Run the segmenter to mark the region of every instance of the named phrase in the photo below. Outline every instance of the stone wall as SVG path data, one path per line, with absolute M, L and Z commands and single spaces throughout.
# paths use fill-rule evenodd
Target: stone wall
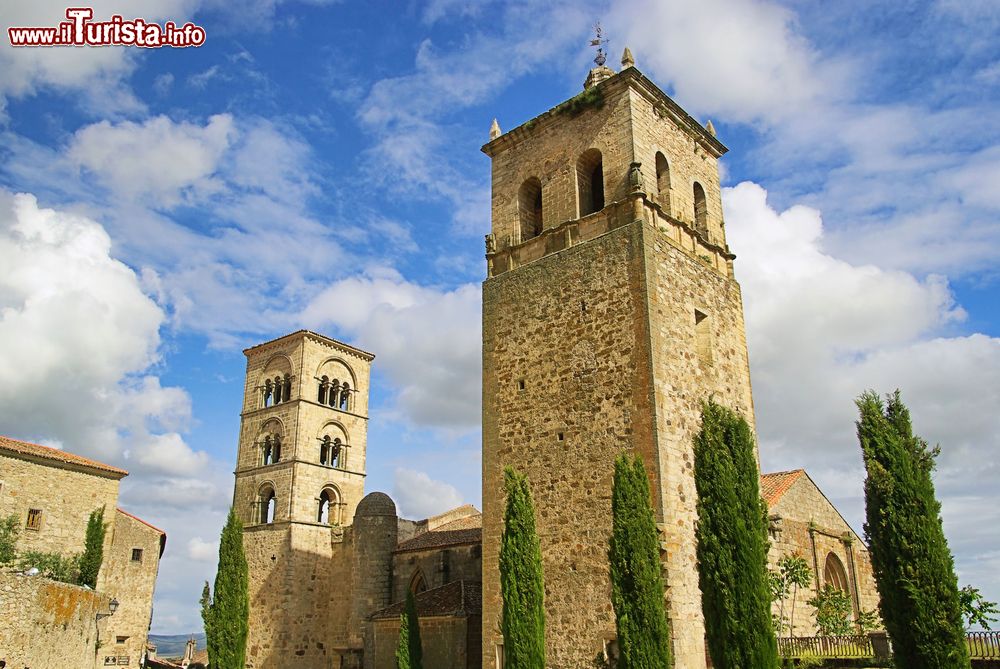
M 104 664 L 96 658 L 109 647 L 107 625 L 110 619 L 104 618 L 98 623 L 95 615 L 108 612 L 109 596 L 82 587 L 55 582 L 45 578 L 24 576 L 7 569 L 0 569 L 0 638 L 0 660 L 4 660 L 11 669 L 49 669 L 62 668 L 87 669 Z M 98 626 L 100 626 L 100 648 L 98 648 Z
M 426 550 L 398 552 L 393 555 L 392 578 L 392 603 L 404 600 L 413 577 L 419 572 L 423 577 L 428 590 L 459 580 L 480 581 L 482 577 L 482 546 L 478 543 L 473 545 L 427 548 Z
M 855 611 L 877 609 L 878 597 L 867 547 L 807 475 L 801 475 L 770 510 L 772 519 L 771 546 L 768 556 L 769 567 L 776 569 L 778 561 L 786 555 L 800 555 L 806 559 L 813 574 L 813 582 L 809 588 L 800 590 L 795 598 L 794 635 L 809 636 L 817 633 L 814 608 L 807 603 L 826 582 L 824 571 L 827 556 L 832 553 L 838 557 L 846 571 Z M 785 606 L 785 616 L 790 615 L 793 597 L 788 597 Z M 773 611 L 778 613 L 778 604 Z
M 88 519 L 91 512 L 104 506 L 106 522 L 112 520 L 118 497 L 118 484 L 121 476 L 109 473 L 100 474 L 95 470 L 81 470 L 69 465 L 56 464 L 43 460 L 31 460 L 0 454 L 0 518 L 13 514 L 19 519 L 20 533 L 17 547 L 20 552 L 33 551 L 52 552 L 70 555 L 83 552 Z M 27 529 L 26 524 L 29 509 L 40 509 L 42 513 L 41 527 L 37 530 Z M 105 540 L 105 560 L 110 550 L 110 540 Z
M 480 624 L 477 617 L 427 616 L 419 619 L 423 656 L 423 666 L 436 669 L 471 669 L 479 666 L 479 651 L 470 635 L 478 637 L 478 630 L 472 629 Z M 398 618 L 372 621 L 366 646 L 366 655 L 372 652 L 374 660 L 366 665 L 372 669 L 396 669 L 395 653 L 398 646 L 400 622 Z
M 144 653 L 150 627 L 154 593 L 163 536 L 160 531 L 117 509 L 109 519 L 111 523 L 110 549 L 99 576 L 97 589 L 120 602 L 115 615 L 106 621 L 105 642 L 101 652 L 102 657 L 115 657 L 119 665 L 124 664 L 121 658 L 127 658 L 130 666 L 138 666 Z

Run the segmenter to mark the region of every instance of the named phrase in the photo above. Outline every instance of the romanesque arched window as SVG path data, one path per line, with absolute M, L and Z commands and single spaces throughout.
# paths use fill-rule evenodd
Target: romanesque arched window
M 273 394 L 274 390 L 270 378 L 265 383 L 263 389 L 263 406 L 268 407 L 272 406 L 273 402 Z
M 349 410 L 350 402 L 350 387 L 349 382 L 345 381 L 342 386 L 340 399 L 339 404 L 339 408 L 345 411 Z
M 539 178 L 531 177 L 522 184 L 518 192 L 518 211 L 520 227 L 520 241 L 526 241 L 541 234 L 543 222 L 542 188 Z
M 283 379 L 284 389 L 283 393 L 284 401 L 289 401 L 291 398 L 292 384 L 290 375 L 286 374 Z
M 273 464 L 274 460 L 274 455 L 272 439 L 270 435 L 265 437 L 261 447 L 261 464 L 266 465 Z
M 318 499 L 317 522 L 324 524 L 339 525 L 340 495 L 334 486 L 328 485 L 322 490 Z
M 276 507 L 276 496 L 273 488 L 270 484 L 266 484 L 259 489 L 259 522 L 265 524 L 274 522 Z
M 331 438 L 329 435 L 325 435 L 321 438 L 320 451 L 320 464 L 334 467 L 338 467 L 342 466 L 343 456 L 343 442 L 340 437 Z
M 657 186 L 657 201 L 664 211 L 669 214 L 670 210 L 670 176 L 669 165 L 663 153 L 657 152 L 655 158 L 655 163 Z
M 839 557 L 831 551 L 826 558 L 824 570 L 824 583 L 832 585 L 846 593 L 850 592 L 848 579 L 846 571 Z
M 329 391 L 329 377 L 323 375 L 320 380 L 318 390 L 318 397 L 317 399 L 320 404 L 326 404 L 327 400 L 327 394 Z
M 602 155 L 598 149 L 594 148 L 583 153 L 578 160 L 576 169 L 579 209 L 579 215 L 582 217 L 601 210 L 605 205 L 604 181 Z
M 694 211 L 695 229 L 703 233 L 707 233 L 707 203 L 704 188 L 696 181 L 693 186 L 694 204 Z
M 339 407 L 341 388 L 339 380 L 335 378 L 330 385 L 328 400 L 328 405 L 335 408 Z

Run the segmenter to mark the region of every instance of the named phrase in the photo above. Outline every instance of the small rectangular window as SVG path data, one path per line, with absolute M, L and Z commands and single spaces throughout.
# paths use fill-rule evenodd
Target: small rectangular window
M 564 441 L 565 436 L 563 432 L 559 432 L 557 435 L 557 440 L 561 442 Z
M 26 529 L 40 531 L 42 522 L 42 510 L 38 509 L 29 509 L 26 525 Z
M 136 562 L 141 562 L 143 555 L 143 549 L 139 548 L 133 548 L 132 550 L 131 561 Z
M 128 640 L 129 636 L 116 636 L 116 644 L 125 644 Z
M 524 391 L 526 386 L 525 381 L 524 379 L 519 379 L 517 382 L 517 387 L 518 391 Z

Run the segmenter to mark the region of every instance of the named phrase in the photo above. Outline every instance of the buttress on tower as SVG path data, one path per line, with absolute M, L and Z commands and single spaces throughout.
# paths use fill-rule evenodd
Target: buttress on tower
M 725 238 L 718 161 L 727 148 L 633 66 L 629 54 L 619 74 L 603 66 L 591 71 L 581 95 L 486 143 L 482 150 L 492 158 L 492 233 L 487 239 L 488 276 L 483 286 L 483 667 L 499 666 L 501 605 L 498 564 L 503 508 L 502 469 L 509 464 L 528 476 L 534 500 L 545 575 L 547 665 L 558 669 L 589 667 L 615 633 L 607 558 L 614 459 L 621 452 L 641 455 L 649 472 L 677 667 L 705 666 L 704 630 L 695 554 L 696 495 L 693 474 L 692 438 L 700 426 L 700 403 L 711 396 L 754 421 L 741 295 Z
M 369 376 L 374 355 L 305 329 L 247 349 L 247 369 L 239 440 L 233 507 L 244 525 L 244 541 L 250 573 L 250 636 L 248 640 L 248 667 L 274 666 L 279 657 L 282 666 L 327 666 L 341 649 L 360 646 L 360 626 L 349 627 L 347 615 L 334 618 L 323 614 L 333 603 L 349 596 L 344 586 L 352 581 L 350 560 L 332 560 L 364 494 Z

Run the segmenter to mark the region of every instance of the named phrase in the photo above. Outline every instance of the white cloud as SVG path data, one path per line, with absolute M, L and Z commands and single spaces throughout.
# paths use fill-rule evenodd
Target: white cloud
M 0 346 L 5 352 L 6 365 L 0 366 L 0 402 L 7 408 L 0 418 L 0 431 L 21 438 L 58 440 L 73 451 L 122 464 L 126 447 L 134 460 L 150 470 L 180 471 L 182 464 L 191 473 L 194 455 L 174 430 L 184 429 L 190 417 L 189 399 L 181 389 L 161 387 L 157 378 L 142 374 L 158 361 L 159 328 L 165 317 L 157 305 L 143 293 L 134 271 L 110 255 L 111 241 L 104 229 L 92 220 L 39 206 L 33 196 L 0 190 L 0 264 L 6 269 L 0 276 Z M 178 459 L 169 462 L 159 457 L 164 444 Z
M 464 501 L 460 492 L 449 484 L 432 479 L 424 472 L 397 467 L 394 474 L 393 497 L 397 504 L 400 515 L 416 519 L 423 519 L 443 512 L 461 505 Z
M 194 191 L 189 199 L 196 200 L 221 189 L 221 184 L 214 176 L 221 158 L 236 137 L 233 118 L 227 114 L 212 116 L 204 126 L 184 122 L 176 123 L 163 116 L 148 119 L 141 123 L 127 121 L 115 124 L 104 121 L 84 127 L 75 134 L 67 150 L 69 161 L 92 172 L 100 182 L 117 195 L 131 199 L 148 198 L 160 205 L 170 206 L 179 203 L 188 191 Z
M 765 470 L 805 466 L 859 532 L 863 513 L 862 482 L 864 474 L 854 426 L 858 413 L 852 401 L 866 388 L 888 393 L 898 387 L 912 413 L 916 433 L 943 447 L 935 483 L 944 507 L 945 527 L 961 571 L 974 576 L 977 584 L 996 593 L 1000 585 L 982 564 L 1000 539 L 996 524 L 969 521 L 964 517 L 971 504 L 992 509 L 996 476 L 1000 467 L 1000 390 L 995 381 L 1000 375 L 1000 340 L 980 334 L 955 335 L 964 317 L 943 278 L 933 276 L 920 280 L 904 272 L 848 263 L 825 252 L 822 222 L 818 211 L 797 205 L 779 213 L 767 204 L 765 190 L 751 182 L 723 191 L 729 243 L 738 257 L 735 271 L 743 289 L 762 463 Z
M 198 536 L 191 538 L 187 544 L 187 557 L 193 560 L 201 562 L 211 562 L 216 560 L 218 556 L 218 549 L 219 545 L 218 541 L 213 542 L 205 540 Z
M 408 282 L 394 272 L 369 270 L 368 276 L 347 278 L 336 282 L 313 299 L 300 315 L 301 321 L 309 328 L 334 327 L 345 331 L 363 347 L 376 352 L 378 369 L 384 372 L 398 390 L 397 408 L 407 418 L 419 425 L 468 429 L 480 423 L 481 337 L 481 292 L 477 285 L 464 285 L 452 290 L 440 290 Z
M 137 462 L 144 467 L 170 474 L 176 474 L 196 475 L 204 469 L 209 459 L 207 453 L 194 451 L 185 443 L 180 435 L 175 433 L 150 436 L 145 444 L 140 445 Z

